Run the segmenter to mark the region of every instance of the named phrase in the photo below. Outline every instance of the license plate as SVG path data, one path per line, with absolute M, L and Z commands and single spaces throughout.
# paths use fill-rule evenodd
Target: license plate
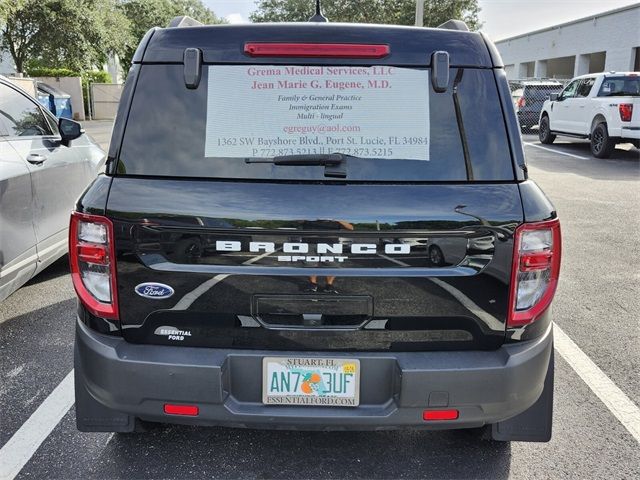
M 290 405 L 354 407 L 359 405 L 360 361 L 355 359 L 266 357 L 263 360 L 263 403 L 269 405 Z

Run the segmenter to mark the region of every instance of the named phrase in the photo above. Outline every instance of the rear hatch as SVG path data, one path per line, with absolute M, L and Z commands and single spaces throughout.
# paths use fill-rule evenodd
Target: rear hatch
M 495 348 L 504 341 L 508 305 L 514 231 L 524 217 L 490 56 L 480 35 L 468 33 L 381 27 L 323 26 L 331 36 L 319 35 L 316 26 L 288 26 L 162 29 L 132 71 L 136 84 L 105 213 L 114 222 L 119 310 L 123 334 L 130 342 L 287 350 L 407 350 Z M 383 44 L 387 52 L 374 59 L 343 57 L 330 48 L 315 58 L 283 56 L 281 51 L 257 58 L 246 44 L 258 39 L 282 42 L 317 42 L 327 38 L 338 44 L 360 44 L 379 55 Z M 449 85 L 445 92 L 434 91 L 429 60 L 432 50 L 450 49 Z M 192 62 L 170 63 L 194 47 L 204 63 L 194 71 Z

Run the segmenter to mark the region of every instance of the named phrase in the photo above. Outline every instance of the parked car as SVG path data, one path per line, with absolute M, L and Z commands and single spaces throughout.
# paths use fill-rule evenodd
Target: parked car
M 586 139 L 590 139 L 592 154 L 598 158 L 609 158 L 617 143 L 631 143 L 638 147 L 640 146 L 640 72 L 606 72 L 580 76 L 572 80 L 560 94 L 551 96 L 550 100 L 545 102 L 540 115 L 539 139 L 542 143 L 551 144 L 558 135 Z
M 502 61 L 492 42 L 455 20 L 435 29 L 372 25 L 294 23 L 206 26 L 174 20 L 171 24 L 188 26 L 149 30 L 134 55 L 115 122 L 106 171 L 82 194 L 71 217 L 70 262 L 79 304 L 74 358 L 76 424 L 81 431 L 134 432 L 151 422 L 288 429 L 365 430 L 400 428 L 444 429 L 483 428 L 496 440 L 548 441 L 551 435 L 554 359 L 550 305 L 558 282 L 561 251 L 560 226 L 555 209 L 536 184 L 528 179 L 519 130 Z M 429 244 L 442 250 L 442 259 L 428 255 Z
M 538 127 L 538 123 L 543 104 L 549 98 L 552 93 L 557 93 L 562 90 L 562 84 L 554 80 L 527 80 L 514 83 L 519 87 L 512 92 L 512 95 L 522 133 L 529 133 L 531 129 Z
M 104 165 L 105 152 L 84 133 L 79 123 L 63 118 L 58 120 L 49 111 L 42 108 L 36 100 L 4 78 L 0 76 L 0 302 L 35 275 L 66 253 L 68 246 L 68 215 L 79 195 L 96 176 L 98 171 Z
M 43 82 L 37 82 L 37 99 L 40 104 L 58 118 L 64 118 L 73 119 L 73 112 L 71 102 L 71 95 Z

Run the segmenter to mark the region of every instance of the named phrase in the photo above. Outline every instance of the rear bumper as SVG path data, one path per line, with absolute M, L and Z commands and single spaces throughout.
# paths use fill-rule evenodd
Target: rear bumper
M 629 139 L 636 140 L 640 139 L 640 126 L 624 126 L 619 129 L 619 134 L 620 138 L 625 139 Z
M 518 119 L 521 126 L 522 127 L 530 128 L 539 124 L 540 110 L 534 111 L 536 110 L 518 110 L 517 113 Z
M 332 407 L 264 406 L 261 402 L 262 356 L 321 356 L 319 353 L 196 348 L 130 344 L 121 339 L 98 334 L 78 321 L 76 333 L 76 392 L 81 388 L 92 401 L 115 412 L 157 422 L 261 428 L 339 430 L 351 429 L 356 430 L 410 428 L 446 429 L 475 427 L 508 419 L 522 412 L 534 404 L 542 392 L 553 344 L 551 327 L 542 337 L 531 341 L 507 345 L 493 351 L 354 353 L 328 353 L 323 356 L 359 358 L 361 366 L 360 406 L 353 408 Z M 422 413 L 426 408 L 456 408 L 460 411 L 458 420 L 423 422 Z M 165 403 L 199 405 L 199 415 L 195 417 L 167 415 L 162 411 Z M 91 425 L 91 418 L 83 418 L 83 423 Z

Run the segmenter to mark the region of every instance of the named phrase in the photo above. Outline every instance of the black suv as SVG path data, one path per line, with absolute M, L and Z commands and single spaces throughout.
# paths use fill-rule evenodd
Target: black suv
M 72 278 L 79 298 L 75 359 L 77 427 L 83 431 L 135 432 L 149 422 L 293 429 L 352 430 L 403 428 L 445 429 L 482 428 L 496 440 L 546 441 L 550 438 L 553 389 L 553 349 L 550 307 L 560 271 L 560 227 L 554 207 L 527 174 L 519 131 L 501 58 L 489 40 L 454 21 L 438 29 L 322 23 L 198 26 L 182 21 L 175 27 L 148 31 L 134 56 L 115 122 L 106 171 L 83 193 L 71 218 L 70 243 Z
M 558 93 L 563 90 L 563 85 L 559 82 L 555 80 L 527 80 L 525 81 L 516 81 L 510 82 L 510 86 L 518 119 L 522 133 L 529 133 L 535 127 L 537 128 L 544 102 L 549 99 L 552 93 Z

